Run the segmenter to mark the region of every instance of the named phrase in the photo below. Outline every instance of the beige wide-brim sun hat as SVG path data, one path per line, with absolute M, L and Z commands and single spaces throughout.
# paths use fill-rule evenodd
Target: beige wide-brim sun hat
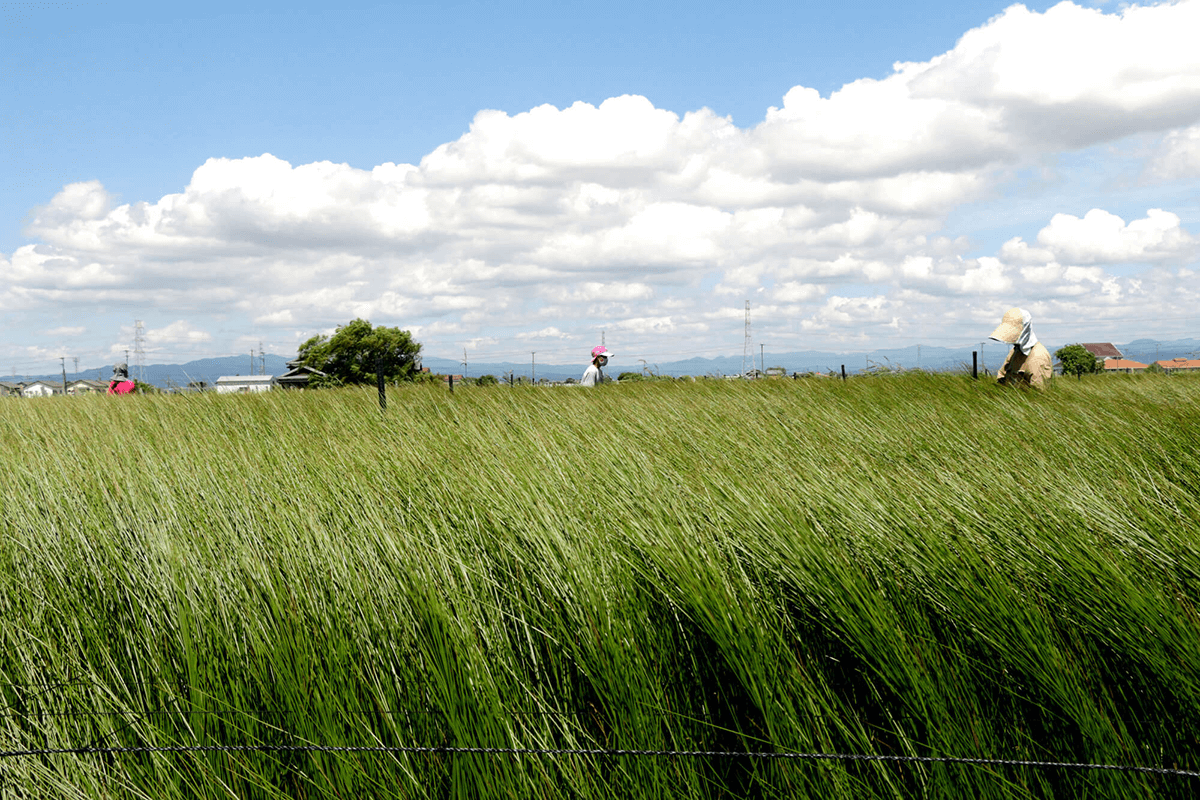
M 1009 344 L 1016 344 L 1020 337 L 1024 326 L 1023 313 L 1022 309 L 1015 307 L 1006 311 L 999 326 L 992 333 L 989 337 Z

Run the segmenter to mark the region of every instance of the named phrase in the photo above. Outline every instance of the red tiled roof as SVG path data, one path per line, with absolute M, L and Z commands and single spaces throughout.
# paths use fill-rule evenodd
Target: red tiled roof
M 1101 359 L 1114 358 L 1123 358 L 1120 352 L 1112 343 L 1081 343 L 1082 346 L 1096 357 Z
M 1162 360 L 1155 362 L 1160 366 L 1166 369 L 1200 369 L 1200 359 L 1189 359 L 1182 357 L 1178 357 L 1170 360 Z
M 1145 369 L 1148 365 L 1143 363 L 1121 358 L 1119 359 L 1115 358 L 1104 361 L 1104 368 L 1107 370 L 1140 370 Z

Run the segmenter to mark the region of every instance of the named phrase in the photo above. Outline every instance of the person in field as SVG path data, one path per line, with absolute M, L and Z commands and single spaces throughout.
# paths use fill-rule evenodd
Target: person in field
M 131 393 L 135 390 L 136 384 L 129 378 L 127 364 L 123 363 L 114 365 L 113 375 L 109 382 L 107 394 L 112 395 L 123 395 Z
M 581 380 L 579 385 L 588 387 L 595 386 L 608 380 L 602 369 L 607 365 L 609 358 L 614 355 L 603 346 L 597 346 L 591 350 L 592 359 Z
M 997 374 L 997 381 L 1003 384 L 1032 386 L 1036 388 L 1043 388 L 1044 382 L 1052 374 L 1052 362 L 1050 354 L 1033 333 L 1030 312 L 1020 308 L 1010 308 L 1004 315 L 1000 324 L 989 337 L 1013 346 Z

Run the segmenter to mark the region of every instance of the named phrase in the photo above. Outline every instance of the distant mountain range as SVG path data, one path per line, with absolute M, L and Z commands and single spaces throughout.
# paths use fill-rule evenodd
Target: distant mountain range
M 850 375 L 880 365 L 894 368 L 942 371 L 971 367 L 974 347 L 954 349 L 915 345 L 905 348 L 876 350 L 868 352 L 841 353 L 830 351 L 808 351 L 765 354 L 765 368 L 782 367 L 789 372 L 838 372 L 843 364 Z M 737 375 L 742 371 L 742 356 L 728 356 L 643 364 L 637 361 L 626 363 L 619 354 L 605 369 L 614 376 L 626 371 L 640 372 L 644 369 L 657 374 L 674 376 Z M 1140 339 L 1117 347 L 1126 358 L 1142 362 L 1183 356 L 1200 351 L 1200 339 L 1186 339 L 1164 342 Z M 490 374 L 500 377 L 511 371 L 517 376 L 531 377 L 531 363 L 470 363 L 468 377 Z M 582 361 L 577 365 L 537 364 L 537 377 L 555 380 L 580 377 L 588 364 Z M 981 354 L 980 368 L 996 369 L 1007 353 L 1008 346 L 989 340 Z M 427 356 L 422 363 L 436 372 L 458 374 L 462 372 L 461 362 Z M 1052 353 L 1063 345 L 1044 343 Z M 762 366 L 755 357 L 754 368 Z
M 843 364 L 851 375 L 879 365 L 896 368 L 940 371 L 970 368 L 973 348 L 950 349 L 923 345 L 864 352 L 808 351 L 766 354 L 766 367 L 782 367 L 789 372 L 839 371 Z M 257 374 L 263 361 L 251 365 L 249 357 L 243 355 L 196 360 L 180 365 L 150 365 L 145 368 L 145 381 L 161 388 L 186 387 L 189 383 L 203 381 L 212 386 L 220 376 Z M 638 362 L 626 363 L 619 353 L 606 370 L 614 376 L 626 371 L 640 372 L 644 369 L 658 374 L 675 376 L 736 375 L 742 370 L 742 357 L 734 356 L 642 364 Z M 1116 345 L 1126 358 L 1142 362 L 1194 355 L 1200 351 L 1200 339 L 1189 338 L 1171 341 L 1144 339 Z M 531 364 L 527 362 L 471 362 L 466 374 L 471 377 L 483 375 L 531 377 Z M 554 364 L 536 365 L 536 377 L 557 380 L 580 377 L 587 365 L 582 362 L 569 365 Z M 1007 346 L 989 340 L 981 354 L 980 367 L 994 370 L 1000 364 Z M 424 356 L 422 364 L 437 373 L 463 374 L 461 361 Z M 264 357 L 266 374 L 278 375 L 286 371 L 287 358 L 269 354 Z M 68 374 L 68 380 L 76 377 L 106 380 L 111 376 L 111 365 Z M 41 380 L 61 381 L 61 372 L 5 379 L 18 381 Z M 1052 353 L 1062 345 L 1045 344 Z M 754 367 L 761 366 L 756 358 Z
M 257 357 L 252 368 L 249 355 L 210 358 L 170 365 L 155 364 L 146 366 L 144 378 L 136 373 L 136 367 L 130 365 L 131 375 L 163 389 L 186 387 L 189 383 L 202 381 L 212 385 L 219 376 L 258 374 L 258 370 L 265 366 L 265 374 L 277 375 L 287 371 L 286 362 L 292 359 L 268 354 L 260 361 Z M 73 380 L 77 377 L 108 381 L 112 374 L 112 365 L 82 370 L 77 373 L 67 370 L 67 380 Z M 3 380 L 26 381 L 40 379 L 61 383 L 62 372 L 39 375 L 10 377 Z

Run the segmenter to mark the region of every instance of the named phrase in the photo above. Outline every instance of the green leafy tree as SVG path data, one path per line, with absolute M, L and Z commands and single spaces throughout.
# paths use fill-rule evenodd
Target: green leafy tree
M 1167 372 L 1156 360 L 1148 364 L 1144 372 L 1148 374 L 1164 374 Z
M 394 327 L 374 326 L 367 320 L 356 319 L 338 328 L 332 336 L 319 335 L 310 338 L 299 347 L 298 356 L 302 364 L 324 372 L 326 377 L 315 376 L 310 383 L 317 386 L 336 386 L 358 384 L 373 384 L 377 382 L 377 366 L 386 382 L 411 381 L 419 372 L 417 359 L 422 346 L 412 339 L 411 333 Z
M 1094 355 L 1081 345 L 1073 344 L 1062 347 L 1055 352 L 1055 357 L 1061 362 L 1063 375 L 1074 375 L 1091 374 L 1100 371 L 1100 363 Z
M 483 375 L 476 379 L 475 383 L 479 386 L 491 386 L 499 384 L 497 379 L 494 375 L 488 374 L 487 375 Z
M 620 382 L 639 381 L 644 380 L 646 376 L 641 373 L 626 371 L 628 372 L 623 372 L 618 375 L 618 381 Z

